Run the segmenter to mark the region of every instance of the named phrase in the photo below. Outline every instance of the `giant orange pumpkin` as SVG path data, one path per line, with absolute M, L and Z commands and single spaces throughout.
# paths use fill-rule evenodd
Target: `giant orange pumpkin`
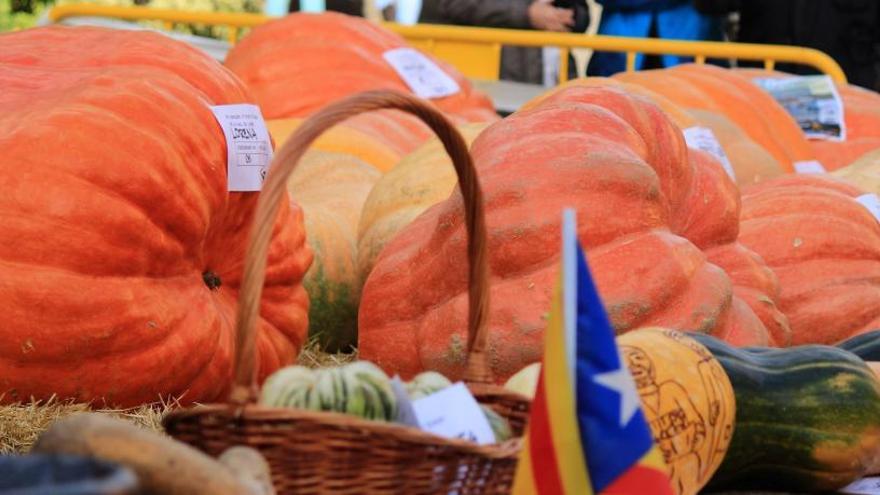
M 687 109 L 707 110 L 724 114 L 766 150 L 787 170 L 791 170 L 794 162 L 814 159 L 814 154 L 794 119 L 764 91 L 734 72 L 716 67 L 696 65 L 686 65 L 668 69 L 616 74 L 614 77 L 624 81 L 642 85 L 668 98 Z
M 791 342 L 791 331 L 788 319 L 779 309 L 780 295 L 781 290 L 778 279 L 771 269 L 767 266 L 761 257 L 738 242 L 734 242 L 713 247 L 704 251 L 709 261 L 724 269 L 733 282 L 734 292 L 738 298 L 747 304 L 764 325 L 767 331 L 765 345 L 788 347 Z M 766 337 L 762 335 L 742 335 L 725 339 L 734 344 L 755 345 Z
M 673 230 L 691 241 L 703 250 L 710 262 L 724 269 L 732 280 L 735 297 L 732 310 L 740 315 L 735 320 L 740 323 L 717 335 L 732 344 L 742 346 L 788 345 L 790 332 L 787 321 L 777 307 L 779 288 L 769 269 L 758 256 L 750 252 L 737 242 L 739 230 L 740 204 L 739 190 L 728 177 L 718 162 L 704 152 L 690 150 L 690 157 L 695 172 L 688 203 L 673 225 Z M 763 324 L 748 323 L 753 313 Z
M 489 249 L 492 276 L 488 348 L 495 377 L 502 380 L 541 356 L 546 314 L 558 265 L 560 219 L 564 207 L 576 208 L 579 220 L 578 233 L 613 325 L 619 333 L 647 324 L 662 324 L 673 328 L 721 335 L 751 331 L 740 327 L 764 327 L 749 308 L 733 296 L 730 280 L 721 269 L 708 263 L 702 252 L 688 240 L 674 233 L 670 226 L 694 227 L 703 240 L 729 241 L 729 235 L 699 223 L 678 220 L 685 207 L 703 207 L 692 197 L 696 171 L 680 132 L 656 105 L 612 87 L 569 87 L 483 131 L 472 146 L 486 205 Z M 362 357 L 408 377 L 426 367 L 460 377 L 464 363 L 467 271 L 463 260 L 466 239 L 460 195 L 454 195 L 424 212 L 396 236 L 382 251 L 364 287 L 359 314 L 359 349 Z
M 735 174 L 737 185 L 747 185 L 782 175 L 786 172 L 781 163 L 774 158 L 768 151 L 753 140 L 738 126 L 722 113 L 707 110 L 691 109 L 689 113 L 696 121 L 696 125 L 709 128 L 718 140 L 730 162 Z
M 691 93 L 672 92 L 680 104 L 643 85 L 628 83 L 612 78 L 591 77 L 572 80 L 526 103 L 522 108 L 529 109 L 556 92 L 572 86 L 612 86 L 620 88 L 630 94 L 644 96 L 660 107 L 681 130 L 698 126 L 710 128 L 721 145 L 735 172 L 737 184 L 750 184 L 783 174 L 782 165 L 769 153 L 722 113 L 719 107 L 706 98 L 699 98 L 700 95 L 694 87 Z M 664 72 L 655 72 L 654 77 L 661 77 Z M 697 108 L 685 108 L 685 104 L 693 105 Z M 716 110 L 706 110 L 711 107 Z
M 410 92 L 410 88 L 383 58 L 384 51 L 408 46 L 401 37 L 365 19 L 335 13 L 313 14 L 298 13 L 257 27 L 229 52 L 225 64 L 243 80 L 254 93 L 270 119 L 306 116 L 328 103 L 361 91 L 380 89 L 391 89 Z M 459 85 L 461 91 L 452 95 L 432 100 L 439 108 L 466 121 L 491 121 L 497 119 L 492 103 L 486 96 L 479 92 L 455 69 L 439 60 L 432 60 Z
M 738 98 L 735 93 L 743 95 L 748 106 L 756 110 L 774 139 L 784 151 L 790 162 L 804 161 L 814 159 L 814 154 L 802 131 L 792 116 L 765 91 L 735 71 L 708 64 L 683 64 L 670 69 L 673 73 L 680 74 L 697 85 L 719 103 L 733 102 L 729 98 Z M 735 110 L 726 104 L 722 109 L 734 121 Z M 743 128 L 748 133 L 750 128 Z
M 817 158 L 827 170 L 835 170 L 849 165 L 865 154 L 880 148 L 880 94 L 870 90 L 853 85 L 837 83 L 835 85 L 843 103 L 846 137 L 845 141 L 821 140 L 810 140 L 809 142 Z M 740 69 L 736 71 L 745 79 L 760 78 L 785 78 L 793 75 L 784 72 L 755 69 Z
M 196 50 L 158 34 L 90 28 L 49 27 L 0 35 L 0 142 L 4 156 L 0 172 L 0 217 L 0 306 L 3 316 L 0 344 L 0 396 L 7 402 L 19 399 L 57 397 L 127 406 L 154 401 L 161 396 L 181 396 L 184 402 L 221 400 L 229 387 L 234 349 L 233 329 L 243 258 L 257 193 L 227 193 L 225 139 L 208 105 L 251 102 L 245 88 L 224 68 Z M 257 337 L 260 377 L 294 360 L 306 335 L 308 300 L 300 282 L 313 257 L 305 243 L 301 210 L 286 206 L 281 209 L 274 228 Z
M 793 345 L 812 343 L 831 344 L 866 330 L 876 328 L 880 321 L 880 226 L 867 209 L 853 199 L 863 191 L 831 177 L 792 175 L 762 183 L 743 190 L 740 242 L 762 257 L 778 278 L 781 287 L 780 308 L 790 321 Z
M 844 107 L 844 117 L 846 128 L 846 140 L 841 142 L 817 140 L 811 142 L 819 160 L 824 164 L 828 170 L 835 170 L 853 163 L 861 157 L 873 151 L 880 149 L 880 94 L 860 87 L 846 84 L 838 84 L 837 89 L 841 97 Z
M 623 82 L 617 79 L 601 77 L 589 77 L 570 80 L 540 95 L 525 103 L 520 109 L 527 110 L 531 108 L 560 91 L 564 91 L 573 86 L 596 86 L 603 87 L 612 86 L 623 90 L 632 95 L 637 95 L 646 97 L 663 110 L 667 115 L 678 127 L 683 129 L 695 125 L 696 121 L 686 110 L 671 100 L 643 86 Z

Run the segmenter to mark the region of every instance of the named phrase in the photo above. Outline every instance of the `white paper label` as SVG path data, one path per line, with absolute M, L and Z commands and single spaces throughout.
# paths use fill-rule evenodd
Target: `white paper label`
M 880 495 L 880 477 L 870 477 L 857 480 L 839 491 L 839 493 L 855 495 Z
M 268 131 L 258 106 L 249 104 L 215 105 L 211 108 L 225 135 L 227 146 L 227 162 L 228 190 L 237 192 L 252 191 L 260 191 L 273 156 L 273 152 Z
M 801 174 L 823 174 L 828 173 L 824 167 L 820 162 L 813 160 L 808 161 L 800 161 L 793 164 L 796 173 Z
M 398 48 L 384 52 L 383 56 L 416 95 L 422 98 L 438 98 L 451 95 L 460 91 L 459 84 L 427 57 L 416 49 L 410 48 Z
M 490 444 L 495 443 L 495 436 L 485 415 L 476 400 L 465 385 L 460 382 L 425 397 L 412 401 L 414 411 L 421 429 L 448 438 L 458 438 L 472 441 L 481 444 Z
M 880 222 L 880 197 L 873 193 L 869 193 L 860 196 L 856 198 L 856 202 L 857 201 L 867 208 L 872 215 Z
M 736 182 L 735 172 L 723 148 L 710 128 L 702 127 L 691 127 L 683 130 L 683 134 L 688 147 L 694 148 L 708 153 L 717 158 L 729 176 Z
M 846 132 L 843 103 L 830 76 L 824 75 L 779 78 L 757 78 L 752 81 L 766 91 L 795 119 L 807 137 L 813 139 L 826 139 L 840 141 L 846 140 Z

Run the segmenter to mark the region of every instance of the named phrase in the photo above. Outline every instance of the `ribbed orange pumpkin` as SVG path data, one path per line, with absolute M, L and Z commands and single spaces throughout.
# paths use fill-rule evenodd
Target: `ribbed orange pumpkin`
M 567 207 L 577 208 L 580 239 L 587 250 L 592 271 L 614 325 L 619 333 L 647 324 L 661 324 L 680 329 L 721 334 L 739 326 L 762 326 L 748 307 L 734 300 L 730 281 L 721 269 L 706 262 L 705 256 L 691 242 L 669 231 L 675 217 L 689 203 L 694 171 L 681 135 L 661 110 L 646 100 L 609 87 L 570 87 L 551 96 L 531 109 L 517 113 L 483 131 L 472 146 L 486 202 L 488 236 L 492 281 L 488 347 L 494 374 L 501 381 L 540 356 L 546 315 L 557 270 L 561 211 Z M 427 367 L 456 378 L 463 371 L 467 298 L 462 203 L 458 193 L 426 211 L 385 246 L 364 286 L 359 315 L 359 349 L 362 357 L 407 377 Z
M 765 263 L 761 257 L 738 242 L 713 247 L 703 251 L 710 262 L 724 269 L 733 282 L 735 295 L 747 305 L 763 323 L 767 331 L 766 343 L 761 345 L 785 347 L 791 345 L 791 329 L 787 318 L 778 308 L 781 289 L 777 277 Z M 735 339 L 728 336 L 727 340 L 735 345 L 753 345 L 765 337 L 761 335 L 742 335 Z
M 750 108 L 756 109 L 758 115 L 765 123 L 770 134 L 783 150 L 791 162 L 810 160 L 815 158 L 807 140 L 793 117 L 766 92 L 735 71 L 708 64 L 684 64 L 670 68 L 670 71 L 688 75 L 684 76 L 693 81 L 719 103 L 726 103 L 736 88 L 744 97 Z M 732 107 L 722 106 L 725 112 L 733 121 Z M 729 95 L 716 94 L 716 89 Z
M 696 121 L 696 125 L 711 129 L 723 148 L 734 170 L 738 185 L 748 185 L 785 174 L 785 168 L 768 151 L 753 140 L 745 132 L 722 113 L 706 110 L 692 109 L 689 113 Z
M 732 310 L 740 315 L 735 319 L 739 324 L 721 331 L 719 337 L 734 345 L 747 346 L 788 345 L 790 331 L 787 320 L 777 308 L 779 290 L 778 284 L 769 269 L 758 256 L 750 252 L 737 242 L 739 229 L 740 203 L 739 191 L 716 160 L 704 152 L 690 150 L 690 158 L 695 172 L 688 203 L 683 209 L 672 229 L 691 241 L 703 250 L 710 262 L 724 269 L 732 280 L 735 297 Z M 761 321 L 761 325 L 754 323 L 750 312 Z
M 408 46 L 401 37 L 365 19 L 335 13 L 313 14 L 298 13 L 257 27 L 230 51 L 225 64 L 243 80 L 254 93 L 266 113 L 266 118 L 299 117 L 308 115 L 328 103 L 361 91 L 380 89 L 390 89 L 409 92 L 409 88 L 382 56 L 385 51 Z M 441 109 L 466 121 L 491 121 L 497 119 L 492 103 L 486 96 L 479 92 L 459 73 L 449 65 L 434 58 L 435 63 L 457 82 L 461 90 L 456 94 L 432 100 Z
M 687 111 L 671 100 L 641 85 L 627 83 L 616 79 L 601 77 L 591 77 L 587 78 L 579 78 L 570 80 L 527 102 L 522 106 L 520 110 L 528 110 L 557 93 L 572 87 L 584 86 L 591 87 L 613 87 L 618 88 L 630 94 L 646 97 L 663 110 L 672 122 L 682 129 L 695 125 L 696 121 Z
M 17 399 L 58 397 L 124 406 L 159 400 L 159 396 L 181 396 L 184 402 L 219 400 L 228 391 L 234 347 L 234 315 L 247 237 L 258 194 L 227 192 L 225 140 L 208 105 L 251 101 L 243 86 L 224 68 L 196 50 L 159 34 L 91 28 L 49 27 L 0 35 L 0 143 L 5 153 L 0 172 L 0 215 L 4 218 L 0 236 L 0 306 L 4 315 L 0 343 L 0 395 L 6 403 Z M 274 227 L 257 341 L 261 378 L 294 360 L 306 335 L 308 300 L 300 282 L 313 257 L 305 243 L 301 210 L 284 206 Z
M 773 156 L 775 160 L 788 170 L 792 170 L 792 164 L 797 161 L 814 159 L 814 154 L 793 118 L 764 91 L 735 73 L 718 67 L 694 65 L 685 65 L 669 69 L 621 73 L 613 76 L 624 81 L 643 85 L 688 109 L 707 110 L 724 114 Z
M 880 148 L 880 94 L 857 86 L 837 83 L 836 87 L 844 106 L 844 118 L 847 132 L 845 141 L 811 140 L 809 142 L 817 159 L 830 171 L 845 167 L 867 153 Z M 784 72 L 753 69 L 739 69 L 738 73 L 747 79 L 763 77 L 778 78 L 790 77 L 793 75 Z
M 531 108 L 555 92 L 571 86 L 611 86 L 620 88 L 630 94 L 646 97 L 661 108 L 678 127 L 683 130 L 691 127 L 700 126 L 711 129 L 724 150 L 734 170 L 738 184 L 749 184 L 780 175 L 784 173 L 781 165 L 762 147 L 754 141 L 740 128 L 719 111 L 703 110 L 698 108 L 717 108 L 707 99 L 690 100 L 696 93 L 681 95 L 682 101 L 699 107 L 686 109 L 668 98 L 642 85 L 627 83 L 617 79 L 594 77 L 572 80 L 525 104 L 522 109 Z M 664 73 L 657 72 L 658 77 Z
M 838 84 L 837 88 L 844 105 L 844 118 L 846 126 L 846 140 L 842 142 L 816 140 L 811 142 L 819 160 L 826 165 L 826 170 L 835 170 L 846 166 L 854 162 L 864 155 L 880 148 L 880 94 L 853 85 Z
M 825 176 L 800 176 L 778 178 L 743 190 L 740 242 L 761 256 L 778 277 L 781 287 L 780 308 L 790 321 L 793 345 L 812 343 L 831 344 L 866 330 L 877 328 L 880 319 L 880 226 L 868 210 L 854 200 L 862 191 L 844 182 Z

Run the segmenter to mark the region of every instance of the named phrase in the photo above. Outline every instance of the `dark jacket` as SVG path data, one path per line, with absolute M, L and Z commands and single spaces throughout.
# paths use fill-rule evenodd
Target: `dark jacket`
M 738 10 L 740 18 L 736 42 L 792 45 L 814 48 L 825 52 L 837 61 L 845 72 L 850 83 L 873 89 L 878 89 L 880 57 L 877 52 L 880 41 L 880 3 L 876 0 L 695 0 L 696 7 L 706 13 L 720 14 Z M 816 73 L 811 68 L 790 64 L 776 64 L 779 70 L 801 74 Z M 741 66 L 757 66 L 763 64 L 742 62 Z
M 363 8 L 363 0 L 326 0 L 326 9 L 330 11 L 342 12 L 350 15 L 361 16 Z M 294 12 L 299 11 L 299 0 L 291 0 L 289 8 L 289 12 Z
M 527 9 L 533 0 L 423 0 L 419 22 L 424 23 L 459 25 L 483 27 L 523 29 L 531 29 Z M 513 47 L 504 46 L 502 50 L 500 79 L 539 84 L 543 83 L 543 71 L 542 52 L 540 48 Z M 574 29 L 583 32 L 589 22 L 585 0 L 565 0 L 555 2 L 560 7 L 578 6 L 578 24 Z

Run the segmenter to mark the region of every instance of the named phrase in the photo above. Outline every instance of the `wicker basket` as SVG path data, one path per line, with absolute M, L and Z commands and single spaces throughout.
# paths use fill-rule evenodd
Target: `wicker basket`
M 329 106 L 307 120 L 276 155 L 260 196 L 246 260 L 238 307 L 235 381 L 227 404 L 206 405 L 170 413 L 162 421 L 169 435 L 215 456 L 231 445 L 248 445 L 261 451 L 271 465 L 274 483 L 279 494 L 452 494 L 507 494 L 511 491 L 521 438 L 499 444 L 482 446 L 461 440 L 447 439 L 401 425 L 365 420 L 347 415 L 262 407 L 256 404 L 254 335 L 272 225 L 280 201 L 284 200 L 287 179 L 312 141 L 331 126 L 365 111 L 396 108 L 419 117 L 439 136 L 454 164 L 463 196 L 468 237 L 469 275 L 468 361 L 465 379 L 479 401 L 490 406 L 509 420 L 517 437 L 521 436 L 528 414 L 528 399 L 494 386 L 485 353 L 489 285 L 483 203 L 476 173 L 465 141 L 443 115 L 419 99 L 395 92 L 377 91 L 358 95 Z

